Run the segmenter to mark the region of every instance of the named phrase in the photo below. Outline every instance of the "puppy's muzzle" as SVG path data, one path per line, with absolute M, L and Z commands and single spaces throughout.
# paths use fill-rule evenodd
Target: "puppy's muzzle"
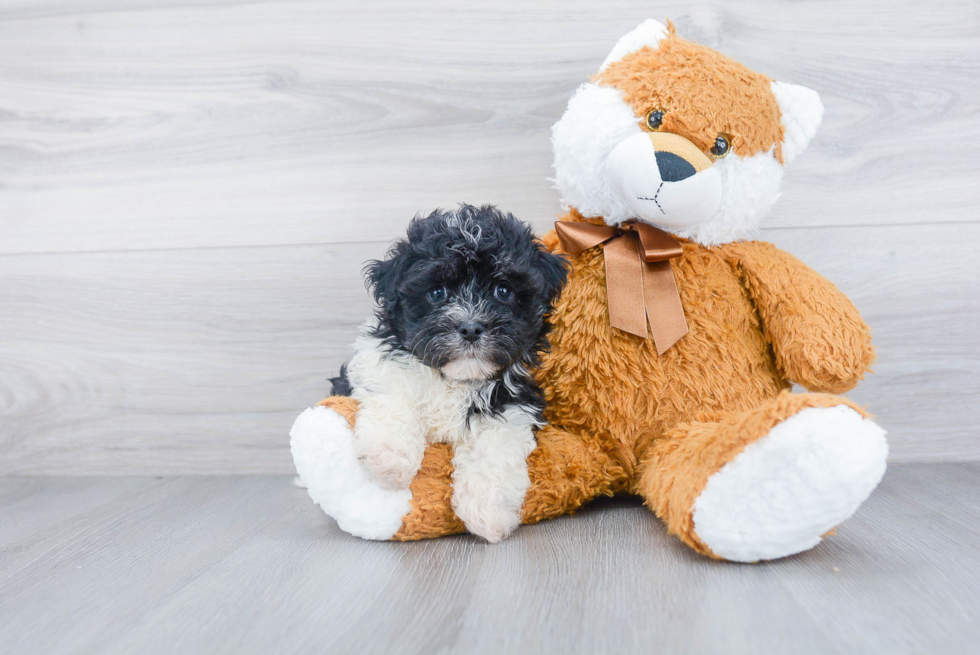
M 711 219 L 720 206 L 722 193 L 721 175 L 710 158 L 687 139 L 679 135 L 662 132 L 641 132 L 625 139 L 615 147 L 606 162 L 606 172 L 610 187 L 619 200 L 638 218 L 669 228 L 683 228 Z

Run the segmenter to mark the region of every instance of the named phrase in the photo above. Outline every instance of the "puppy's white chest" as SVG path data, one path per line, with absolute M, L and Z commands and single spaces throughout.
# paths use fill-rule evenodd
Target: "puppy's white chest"
M 481 391 L 487 391 L 484 382 L 452 381 L 442 376 L 438 370 L 425 365 L 414 357 L 403 355 L 392 355 L 377 338 L 363 334 L 355 343 L 353 355 L 348 365 L 348 374 L 353 389 L 352 396 L 363 403 L 382 398 L 386 399 L 383 403 L 388 418 L 380 417 L 383 423 L 391 425 L 388 429 L 404 434 L 406 428 L 400 429 L 391 423 L 397 415 L 405 418 L 411 415 L 417 422 L 416 429 L 420 430 L 427 441 L 457 444 L 469 434 L 468 421 L 470 408 L 481 399 Z
M 455 444 L 465 439 L 469 432 L 469 413 L 477 394 L 477 389 L 467 384 L 454 384 L 435 374 L 429 381 L 424 394 L 419 398 L 420 418 L 427 431 L 427 441 Z

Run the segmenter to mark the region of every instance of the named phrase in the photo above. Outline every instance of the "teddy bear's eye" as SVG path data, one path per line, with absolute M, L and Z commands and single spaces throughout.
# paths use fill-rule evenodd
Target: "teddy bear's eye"
M 649 128 L 653 130 L 659 129 L 662 125 L 663 119 L 665 112 L 659 109 L 656 109 L 649 112 L 646 118 L 646 123 Z
M 709 151 L 712 156 L 716 158 L 722 158 L 727 155 L 730 149 L 730 140 L 724 135 L 719 135 L 716 139 L 715 144 L 711 147 Z

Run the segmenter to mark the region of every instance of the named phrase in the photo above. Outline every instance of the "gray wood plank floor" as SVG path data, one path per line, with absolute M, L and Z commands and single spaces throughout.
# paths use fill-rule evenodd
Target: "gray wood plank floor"
M 286 477 L 0 478 L 0 651 L 6 655 L 45 653 L 621 653 L 974 653 L 980 638 L 980 464 L 904 464 L 892 466 L 881 486 L 856 515 L 814 551 L 761 566 L 720 563 L 697 556 L 668 535 L 652 514 L 630 498 L 596 502 L 574 516 L 523 528 L 501 545 L 491 547 L 469 536 L 406 544 L 365 542 L 345 535 Z

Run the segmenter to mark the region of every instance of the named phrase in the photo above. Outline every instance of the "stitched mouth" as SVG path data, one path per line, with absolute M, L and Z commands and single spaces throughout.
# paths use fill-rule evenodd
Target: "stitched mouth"
M 655 203 L 662 213 L 662 214 L 666 215 L 666 213 L 663 209 L 659 204 L 658 199 L 659 194 L 665 182 L 661 182 L 654 197 L 650 198 L 646 197 L 637 197 L 637 199 L 651 201 L 655 202 Z

